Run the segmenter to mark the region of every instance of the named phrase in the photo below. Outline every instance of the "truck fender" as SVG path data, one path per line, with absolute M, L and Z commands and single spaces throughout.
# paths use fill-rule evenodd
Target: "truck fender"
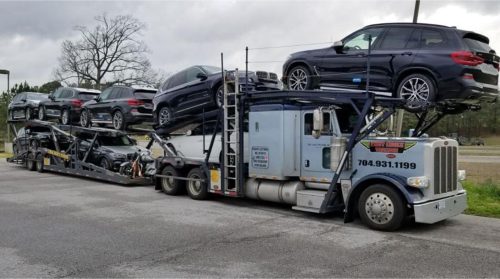
M 389 173 L 376 173 L 367 176 L 358 181 L 355 185 L 353 185 L 347 197 L 345 209 L 344 222 L 348 222 L 353 221 L 355 215 L 358 197 L 359 197 L 362 191 L 371 185 L 376 184 L 385 184 L 389 186 L 393 187 L 399 191 L 402 195 L 408 204 L 413 204 L 415 194 L 416 195 L 421 196 L 422 194 L 418 189 L 408 186 L 406 182 L 406 177 Z

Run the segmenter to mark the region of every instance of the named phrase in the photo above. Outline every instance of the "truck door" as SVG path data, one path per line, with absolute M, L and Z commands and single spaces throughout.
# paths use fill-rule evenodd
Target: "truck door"
M 324 127 L 321 135 L 317 138 L 312 135 L 313 127 L 313 111 L 308 111 L 302 112 L 301 159 L 302 157 L 301 168 L 301 179 L 305 181 L 324 182 L 329 182 L 334 174 L 330 169 L 330 146 L 332 138 L 333 137 L 342 135 L 339 130 L 337 118 L 334 110 L 323 112 L 324 123 Z

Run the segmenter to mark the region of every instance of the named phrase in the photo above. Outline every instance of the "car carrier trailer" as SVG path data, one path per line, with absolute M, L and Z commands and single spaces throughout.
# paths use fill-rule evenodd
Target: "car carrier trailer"
M 30 121 L 10 121 L 9 125 L 13 133 L 17 135 L 17 125 L 21 124 L 27 131 L 36 127 L 46 127 L 50 132 L 50 137 L 47 143 L 42 145 L 38 141 L 34 136 L 27 132 L 24 134 L 25 146 L 27 147 L 20 150 L 11 158 L 7 159 L 8 162 L 24 165 L 30 170 L 40 172 L 49 171 L 82 177 L 95 179 L 123 185 L 148 185 L 152 184 L 151 178 L 147 177 L 130 177 L 104 168 L 88 162 L 89 157 L 96 142 L 98 135 L 115 136 L 123 136 L 123 132 L 110 129 L 100 128 L 88 128 L 65 125 L 58 125 L 51 122 L 43 121 L 34 120 Z M 80 148 L 81 140 L 73 134 L 78 132 L 84 132 L 93 135 L 90 145 L 86 147 L 86 151 L 82 152 Z
M 465 172 L 457 169 L 458 143 L 454 140 L 445 138 L 383 137 L 374 136 L 376 129 L 398 109 L 404 107 L 403 99 L 379 97 L 370 92 L 357 94 L 339 91 L 301 91 L 239 92 L 238 81 L 229 81 L 224 77 L 224 105 L 215 115 L 222 130 L 219 134 L 216 129 L 207 141 L 203 140 L 203 146 L 190 146 L 205 154 L 205 160 L 195 160 L 183 156 L 180 150 L 156 133 L 152 133 L 151 140 L 159 143 L 165 150 L 165 155 L 156 160 L 156 171 L 155 188 L 171 195 L 179 194 L 184 186 L 192 199 L 207 199 L 210 193 L 234 197 L 243 197 L 289 204 L 296 210 L 323 214 L 336 211 L 344 212 L 346 223 L 357 216 L 371 228 L 383 230 L 395 230 L 408 218 L 413 217 L 417 223 L 434 223 L 459 214 L 466 208 L 466 193 L 459 181 L 465 178 Z M 419 122 L 412 135 L 417 136 L 422 134 L 448 112 L 434 109 L 419 115 Z M 208 160 L 215 149 L 220 150 L 219 161 Z M 227 91 L 230 82 L 234 82 L 234 92 Z M 248 120 L 248 132 L 243 129 Z M 157 129 L 164 132 L 169 129 Z

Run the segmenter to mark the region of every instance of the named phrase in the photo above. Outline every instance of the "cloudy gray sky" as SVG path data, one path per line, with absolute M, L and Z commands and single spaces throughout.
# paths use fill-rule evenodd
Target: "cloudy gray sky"
M 151 50 L 149 56 L 154 68 L 169 73 L 177 71 L 194 64 L 220 65 L 220 52 L 225 53 L 225 63 L 230 67 L 244 67 L 244 47 L 255 48 L 305 44 L 300 46 L 250 50 L 251 68 L 280 72 L 282 63 L 290 53 L 302 50 L 323 47 L 365 25 L 379 22 L 412 21 L 414 0 L 389 1 L 385 0 L 372 0 L 356 1 L 352 0 L 294 1 L 290 0 L 244 1 L 101 1 L 0 1 L 0 69 L 11 70 L 11 84 L 25 80 L 32 85 L 40 85 L 52 79 L 52 73 L 57 64 L 61 44 L 64 39 L 76 39 L 79 34 L 72 28 L 77 25 L 93 25 L 95 16 L 106 12 L 109 16 L 131 14 L 147 24 L 147 28 L 143 33 L 143 39 Z M 492 47 L 500 52 L 500 0 L 472 0 L 464 1 L 442 0 L 421 0 L 419 22 L 442 24 L 475 31 L 488 36 Z M 0 76 L 0 91 L 6 89 L 6 77 Z M 324 43 L 316 45 L 307 44 Z

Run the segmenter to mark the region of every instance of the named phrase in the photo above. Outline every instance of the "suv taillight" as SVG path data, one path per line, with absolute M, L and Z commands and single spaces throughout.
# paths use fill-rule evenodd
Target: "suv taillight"
M 81 107 L 82 103 L 82 101 L 78 99 L 75 99 L 71 100 L 71 105 L 75 107 Z
M 140 100 L 134 99 L 128 99 L 127 102 L 128 105 L 131 106 L 139 106 L 144 105 L 144 102 Z
M 496 69 L 500 71 L 500 63 L 496 62 L 493 63 L 493 64 Z
M 472 66 L 476 66 L 481 64 L 484 63 L 484 59 L 476 55 L 469 51 L 458 51 L 451 53 L 451 57 L 454 62 L 458 64 Z

